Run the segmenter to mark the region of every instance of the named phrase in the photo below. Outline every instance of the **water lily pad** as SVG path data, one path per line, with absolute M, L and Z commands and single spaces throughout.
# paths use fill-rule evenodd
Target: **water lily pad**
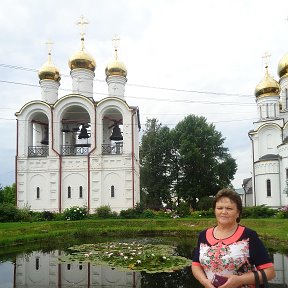
M 175 247 L 168 245 L 161 245 L 145 244 L 134 242 L 129 243 L 123 242 L 110 242 L 108 243 L 86 244 L 73 246 L 68 249 L 70 253 L 60 257 L 60 261 L 65 262 L 79 261 L 80 262 L 89 262 L 98 265 L 105 264 L 122 270 L 145 271 L 149 273 L 166 272 L 171 272 L 179 270 L 192 264 L 190 259 L 176 255 L 175 254 Z

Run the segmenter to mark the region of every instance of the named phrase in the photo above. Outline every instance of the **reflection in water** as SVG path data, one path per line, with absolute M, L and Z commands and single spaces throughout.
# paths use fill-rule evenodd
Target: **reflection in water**
M 99 265 L 93 265 L 89 263 L 74 262 L 70 263 L 59 263 L 58 257 L 62 254 L 59 250 L 56 250 L 50 253 L 34 252 L 29 255 L 17 257 L 16 260 L 15 275 L 15 283 L 17 288 L 27 287 L 31 288 L 46 287 L 141 287 L 141 273 L 139 272 L 125 271 L 125 272 L 117 270 L 107 266 Z
M 63 288 L 72 287 L 103 287 L 107 288 L 128 287 L 154 288 L 173 287 L 181 287 L 185 288 L 191 287 L 195 288 L 202 287 L 192 275 L 190 267 L 173 273 L 159 273 L 151 274 L 142 272 L 122 271 L 103 265 L 93 265 L 89 263 L 83 263 L 74 261 L 70 263 L 60 263 L 58 259 L 62 253 L 60 249 L 47 253 L 35 251 L 29 254 L 16 255 L 15 263 L 8 262 L 0 263 L 0 288 L 7 288 L 13 287 L 18 288 L 42 288 L 59 287 Z M 269 283 L 274 287 L 287 287 L 288 281 L 288 257 L 282 254 L 277 253 L 273 255 L 276 274 L 275 279 Z M 186 257 L 191 258 L 191 246 L 181 245 L 178 248 L 178 253 Z

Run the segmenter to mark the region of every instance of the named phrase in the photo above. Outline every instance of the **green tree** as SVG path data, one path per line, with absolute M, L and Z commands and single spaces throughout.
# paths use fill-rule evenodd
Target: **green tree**
M 170 168 L 171 154 L 171 143 L 170 130 L 167 126 L 163 126 L 154 118 L 152 119 L 147 119 L 146 126 L 142 139 L 140 149 L 140 160 L 141 170 L 140 174 L 141 180 L 141 197 L 142 201 L 145 200 L 145 206 L 152 209 L 158 209 L 162 207 L 163 203 L 169 203 L 171 200 L 171 180 L 169 166 Z
M 220 132 L 216 131 L 214 125 L 207 123 L 205 117 L 201 117 L 193 115 L 189 115 L 182 121 L 177 124 L 175 128 L 171 131 L 173 136 L 173 147 L 177 153 L 177 165 L 173 168 L 177 170 L 177 180 L 174 188 L 178 197 L 189 203 L 191 207 L 195 207 L 197 200 L 205 196 L 214 195 L 220 189 L 229 185 L 236 172 L 237 166 L 235 161 L 228 152 L 228 149 L 223 146 L 225 138 L 223 138 Z M 176 171 L 172 172 L 176 175 Z
M 16 187 L 15 183 L 10 186 L 5 186 L 4 189 L 1 185 L 0 190 L 0 204 L 3 203 L 9 203 L 15 205 L 16 205 Z

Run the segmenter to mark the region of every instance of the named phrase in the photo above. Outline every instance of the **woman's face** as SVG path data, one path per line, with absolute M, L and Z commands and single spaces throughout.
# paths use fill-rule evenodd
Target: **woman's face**
M 240 213 L 235 202 L 231 201 L 228 197 L 221 197 L 216 203 L 215 210 L 215 214 L 218 224 L 225 225 L 230 226 L 228 225 L 233 225 L 237 223 L 236 219 L 238 218 Z

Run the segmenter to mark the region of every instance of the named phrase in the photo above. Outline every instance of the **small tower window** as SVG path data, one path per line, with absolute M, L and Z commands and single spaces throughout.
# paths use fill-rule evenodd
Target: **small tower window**
M 113 184 L 111 187 L 111 198 L 114 198 L 115 196 L 115 189 Z
M 71 198 L 71 188 L 72 187 L 68 186 L 68 198 Z
M 269 179 L 267 179 L 266 183 L 267 193 L 267 197 L 271 197 L 271 180 Z
M 38 257 L 36 257 L 35 262 L 35 266 L 36 270 L 39 270 L 40 266 L 40 258 Z
M 79 186 L 79 198 L 83 198 L 83 187 L 81 186 Z
M 67 270 L 71 270 L 71 264 L 67 264 Z
M 40 189 L 41 188 L 37 187 L 36 192 L 36 198 L 39 199 L 40 199 Z

